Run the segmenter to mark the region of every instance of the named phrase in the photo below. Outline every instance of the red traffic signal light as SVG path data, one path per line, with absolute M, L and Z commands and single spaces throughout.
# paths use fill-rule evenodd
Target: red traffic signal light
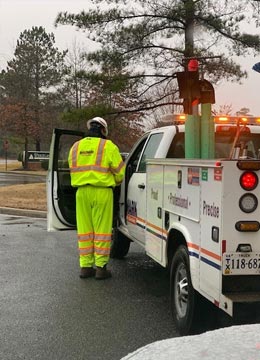
M 198 71 L 199 65 L 199 64 L 197 59 L 191 59 L 188 63 L 188 71 L 194 72 L 192 71 Z

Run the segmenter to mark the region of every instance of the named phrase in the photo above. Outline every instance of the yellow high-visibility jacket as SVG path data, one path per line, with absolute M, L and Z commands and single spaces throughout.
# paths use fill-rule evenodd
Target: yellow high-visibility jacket
M 123 179 L 125 171 L 125 166 L 118 148 L 111 140 L 109 140 L 93 137 L 86 137 L 75 143 L 70 150 L 68 159 L 71 176 L 71 186 L 77 187 L 89 184 L 94 186 L 105 187 L 113 187 L 120 184 Z

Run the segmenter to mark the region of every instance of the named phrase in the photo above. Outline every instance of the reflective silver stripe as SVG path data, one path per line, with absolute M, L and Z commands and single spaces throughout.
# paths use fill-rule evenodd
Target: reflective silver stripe
M 78 141 L 73 145 L 72 152 L 72 167 L 76 167 L 77 165 L 77 155 L 78 151 L 79 141 Z
M 102 241 L 100 242 L 105 241 L 103 242 L 107 241 L 111 241 L 112 234 L 105 234 L 107 235 L 101 234 L 95 234 L 95 241 Z
M 92 170 L 97 171 L 104 173 L 108 173 L 109 172 L 109 168 L 101 166 L 103 156 L 104 148 L 106 143 L 106 139 L 100 139 L 96 157 L 96 161 L 94 165 L 78 166 L 77 160 L 78 158 L 77 154 L 78 154 L 79 141 L 74 144 L 72 150 L 72 165 L 71 172 L 75 172 L 90 171 Z
M 94 234 L 92 233 L 89 233 L 85 234 L 78 234 L 78 241 L 81 242 L 86 241 L 93 240 Z
M 123 167 L 125 165 L 123 161 L 122 160 L 117 168 L 112 168 L 110 169 L 113 174 L 118 174 Z
M 109 168 L 105 167 L 98 166 L 94 165 L 90 165 L 86 166 L 82 166 L 74 168 L 71 168 L 71 172 L 73 173 L 80 172 L 89 171 L 93 170 L 99 172 L 106 173 L 110 172 Z
M 109 249 L 105 249 L 97 248 L 95 245 L 94 250 L 96 254 L 105 255 L 109 255 L 110 253 L 110 247 Z
M 94 248 L 93 250 L 93 246 L 91 247 L 81 248 L 79 249 L 79 253 L 82 257 L 82 255 L 86 255 L 93 254 Z
M 97 153 L 96 161 L 95 165 L 97 166 L 101 166 L 103 155 L 104 149 L 106 142 L 106 140 L 104 139 L 100 139 L 99 145 Z

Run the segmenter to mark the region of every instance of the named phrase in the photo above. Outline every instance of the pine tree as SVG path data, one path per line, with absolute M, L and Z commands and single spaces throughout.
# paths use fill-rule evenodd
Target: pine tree
M 252 54 L 260 53 L 260 36 L 249 34 L 243 32 L 243 25 L 253 20 L 257 21 L 258 13 L 253 11 L 258 5 L 258 1 L 234 0 L 137 0 L 130 3 L 123 0 L 109 0 L 103 1 L 95 0 L 96 8 L 76 14 L 70 14 L 66 12 L 58 14 L 56 24 L 72 25 L 83 30 L 91 40 L 96 41 L 99 46 L 88 58 L 98 64 L 112 64 L 116 67 L 120 63 L 131 79 L 138 79 L 140 85 L 139 90 L 140 108 L 145 109 L 161 106 L 170 93 L 164 92 L 153 99 L 153 103 L 148 95 L 151 88 L 159 85 L 169 89 L 176 88 L 176 71 L 183 71 L 189 58 L 194 57 L 198 58 L 204 74 L 215 84 L 221 79 L 238 81 L 248 75 L 235 60 L 233 56 L 243 56 L 247 53 Z M 102 9 L 103 4 L 107 5 Z
M 34 113 L 35 137 L 36 150 L 40 150 L 41 136 L 42 129 L 47 125 L 41 122 L 41 115 L 46 97 L 50 98 L 50 94 L 54 89 L 61 81 L 64 68 L 64 58 L 67 52 L 60 52 L 55 46 L 55 39 L 53 33 L 47 34 L 43 27 L 32 27 L 32 29 L 23 31 L 20 35 L 16 46 L 13 59 L 7 63 L 7 69 L 2 71 L 0 78 L 1 93 L 5 100 L 17 105 L 20 103 L 25 104 L 30 111 Z

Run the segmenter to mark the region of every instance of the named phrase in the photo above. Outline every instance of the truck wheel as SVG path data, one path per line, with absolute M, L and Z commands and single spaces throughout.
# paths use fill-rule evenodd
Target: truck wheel
M 170 299 L 171 309 L 175 324 L 180 335 L 185 335 L 194 333 L 198 324 L 198 315 L 199 311 L 195 311 L 198 306 L 198 301 L 197 294 L 192 285 L 191 280 L 189 265 L 189 258 L 188 251 L 186 246 L 181 245 L 177 250 L 173 258 L 171 266 L 170 279 Z
M 118 231 L 118 229 L 114 229 L 113 232 L 113 239 L 110 253 L 110 257 L 113 258 L 121 259 L 125 257 L 127 254 L 129 250 L 130 246 L 130 242 L 131 242 L 128 238 Z

